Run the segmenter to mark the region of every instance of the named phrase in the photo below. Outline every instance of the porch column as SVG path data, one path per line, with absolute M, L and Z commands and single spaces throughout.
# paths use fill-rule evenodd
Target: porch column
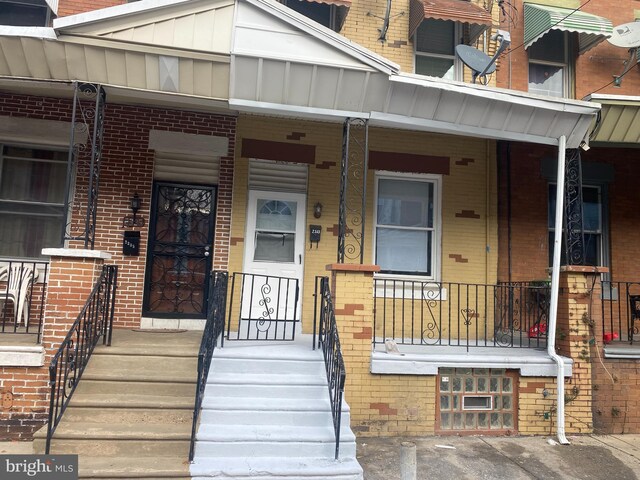
M 343 264 L 333 264 L 326 267 L 331 273 L 331 290 L 334 301 L 334 307 L 346 372 L 345 399 L 350 407 L 351 425 L 354 432 L 361 436 L 391 436 L 400 435 L 409 436 L 433 434 L 435 430 L 435 376 L 371 374 L 372 337 L 374 333 L 373 273 L 380 271 L 377 265 Z
M 604 267 L 564 266 L 560 269 L 560 287 L 559 292 L 556 343 L 558 353 L 573 360 L 572 375 L 565 383 L 565 418 L 567 433 L 593 433 L 592 407 L 593 391 L 591 364 L 591 354 L 598 355 L 590 346 L 599 344 L 602 338 L 601 329 L 601 295 L 600 274 L 609 271 Z
M 45 304 L 42 344 L 46 350 L 46 357 L 45 366 L 48 364 L 87 300 L 101 272 L 104 261 L 111 258 L 110 254 L 95 250 L 56 248 L 43 249 L 43 254 L 50 257 L 50 264 Z

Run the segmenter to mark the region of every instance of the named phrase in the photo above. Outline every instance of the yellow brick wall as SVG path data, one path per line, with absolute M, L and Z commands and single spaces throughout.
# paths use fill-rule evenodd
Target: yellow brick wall
M 369 131 L 369 150 L 441 156 L 450 157 L 450 174 L 442 177 L 442 280 L 475 283 L 495 283 L 497 276 L 497 221 L 495 155 L 495 144 L 490 141 L 469 138 L 463 139 L 442 135 L 375 128 Z M 242 272 L 247 203 L 248 159 L 241 156 L 243 138 L 316 145 L 315 165 L 309 165 L 309 173 L 305 235 L 308 235 L 308 224 L 322 225 L 322 237 L 318 247 L 305 244 L 303 295 L 303 326 L 308 332 L 313 318 L 313 295 L 315 276 L 326 275 L 325 266 L 336 261 L 340 170 L 342 143 L 342 124 L 337 124 L 244 115 L 239 117 L 235 164 L 229 272 Z M 372 243 L 373 228 L 374 172 L 369 169 L 367 190 L 368 195 L 365 248 L 365 263 L 373 262 Z M 316 202 L 322 202 L 323 212 L 321 219 L 313 218 L 313 207 Z M 287 139 L 293 132 L 304 133 L 303 137 L 296 141 Z M 476 218 L 466 218 L 459 214 L 471 211 Z
M 414 48 L 413 39 L 409 37 L 409 12 L 410 0 L 393 0 L 391 6 L 391 18 L 385 42 L 378 40 L 386 11 L 387 0 L 353 0 L 342 29 L 340 33 L 356 43 L 369 49 L 399 65 L 403 72 L 414 73 Z M 488 39 L 499 25 L 499 10 L 496 2 L 492 2 L 493 6 L 492 13 L 494 27 L 491 31 L 487 31 L 487 54 L 493 55 L 496 43 Z M 484 38 L 482 35 L 473 46 L 484 51 Z M 464 82 L 471 82 L 471 71 L 464 67 Z M 481 6 L 485 7 L 486 0 L 471 0 Z M 495 85 L 495 74 L 490 79 L 490 85 Z
M 370 372 L 372 311 L 373 305 L 371 294 L 373 277 L 371 273 L 332 271 L 332 292 L 335 296 L 335 310 L 346 371 L 345 398 L 350 407 L 352 429 L 360 436 L 392 436 L 396 435 L 411 436 L 433 434 L 435 429 L 436 376 L 390 375 L 375 375 Z

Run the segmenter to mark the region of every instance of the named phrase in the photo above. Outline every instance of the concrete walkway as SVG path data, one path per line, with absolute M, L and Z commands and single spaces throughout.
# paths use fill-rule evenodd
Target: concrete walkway
M 401 443 L 406 440 L 415 443 L 417 452 L 417 479 L 422 480 L 460 480 L 493 479 L 522 480 L 536 479 L 553 480 L 625 480 L 640 479 L 640 435 L 588 435 L 569 437 L 571 445 L 565 446 L 549 441 L 551 437 L 488 437 L 484 436 L 399 438 L 359 438 L 358 443 L 358 459 L 364 470 L 364 480 L 393 480 L 401 478 L 399 463 Z
M 404 441 L 414 442 L 417 447 L 418 480 L 534 480 L 640 480 L 640 435 L 586 435 L 569 438 L 571 445 L 565 446 L 549 443 L 550 437 L 488 437 L 484 436 L 399 438 L 362 438 L 358 440 L 358 459 L 364 469 L 364 480 L 400 480 L 400 444 Z M 31 442 L 0 442 L 0 454 L 13 454 L 32 453 Z

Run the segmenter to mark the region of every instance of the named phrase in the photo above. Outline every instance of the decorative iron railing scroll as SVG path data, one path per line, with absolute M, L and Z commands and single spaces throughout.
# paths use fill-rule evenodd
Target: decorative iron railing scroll
M 349 118 L 344 121 L 343 132 L 343 147 L 341 165 L 341 177 L 339 207 L 339 221 L 337 263 L 346 263 L 350 261 L 363 263 L 366 203 L 366 191 L 368 160 L 368 121 L 363 119 Z
M 564 214 L 563 222 L 565 238 L 565 243 L 566 263 L 569 265 L 585 265 L 585 246 L 583 224 L 583 207 L 582 184 L 582 177 L 580 149 L 566 149 L 565 191 Z
M 82 242 L 84 248 L 94 248 L 102 152 L 104 119 L 104 111 L 106 96 L 104 89 L 100 85 L 89 83 L 75 82 L 70 139 L 70 146 L 66 181 L 65 198 L 63 242 L 70 240 Z

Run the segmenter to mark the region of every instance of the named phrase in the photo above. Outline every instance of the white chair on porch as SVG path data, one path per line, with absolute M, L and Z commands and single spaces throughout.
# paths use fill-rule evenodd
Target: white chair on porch
M 0 282 L 6 283 L 0 290 L 0 303 L 5 304 L 10 301 L 13 305 L 14 320 L 18 325 L 22 319 L 24 327 L 28 326 L 29 316 L 30 298 L 33 282 L 37 280 L 39 274 L 36 268 L 20 263 L 8 266 L 0 267 Z M 3 307 L 0 311 L 4 311 L 4 304 Z

